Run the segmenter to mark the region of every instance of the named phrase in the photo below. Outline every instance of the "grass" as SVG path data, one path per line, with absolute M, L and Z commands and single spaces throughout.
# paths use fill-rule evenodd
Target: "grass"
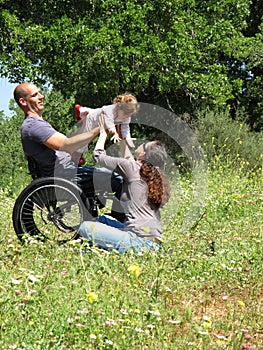
M 241 168 L 222 167 L 216 162 L 209 166 L 207 184 L 208 188 L 206 202 L 201 205 L 201 215 L 194 225 L 185 229 L 185 222 L 192 211 L 194 189 L 190 178 L 180 177 L 180 186 L 174 185 L 174 193 L 170 204 L 163 209 L 164 235 L 165 242 L 161 253 L 150 252 L 135 255 L 131 252 L 125 255 L 105 252 L 95 248 L 87 248 L 77 241 L 60 247 L 33 241 L 29 244 L 21 246 L 12 228 L 11 218 L 14 201 L 5 191 L 1 191 L 1 243 L 0 247 L 1 275 L 0 294 L 1 316 L 0 349 L 9 349 L 139 349 L 263 349 L 263 287 L 262 268 L 263 264 L 262 245 L 263 230 L 262 189 L 262 173 L 244 173 Z

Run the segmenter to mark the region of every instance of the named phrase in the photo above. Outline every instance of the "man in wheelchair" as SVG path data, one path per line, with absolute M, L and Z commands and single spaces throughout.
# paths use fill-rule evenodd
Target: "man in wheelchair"
M 48 122 L 43 119 L 42 115 L 44 108 L 44 97 L 37 86 L 32 83 L 25 82 L 16 86 L 14 93 L 14 98 L 18 105 L 24 112 L 25 118 L 22 124 L 21 131 L 22 143 L 23 149 L 28 161 L 29 168 L 32 178 L 51 177 L 56 177 L 65 178 L 77 183 L 87 197 L 97 191 L 114 193 L 119 200 L 122 190 L 122 177 L 116 173 L 104 168 L 99 168 L 88 166 L 78 166 L 72 159 L 71 154 L 81 148 L 88 145 L 95 137 L 99 135 L 99 126 L 89 131 L 69 137 L 55 130 Z M 118 202 L 113 200 L 112 215 L 120 221 L 124 221 L 124 215 Z

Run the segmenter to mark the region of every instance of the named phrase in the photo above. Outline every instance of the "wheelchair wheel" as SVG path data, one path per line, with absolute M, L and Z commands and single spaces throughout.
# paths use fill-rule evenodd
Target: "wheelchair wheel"
M 22 241 L 28 236 L 35 236 L 39 239 L 44 240 L 51 240 L 60 243 L 76 238 L 78 228 L 82 221 L 90 219 L 85 196 L 79 187 L 73 183 L 67 180 L 58 178 L 42 178 L 35 180 L 24 189 L 16 200 L 13 210 L 13 226 L 18 238 Z

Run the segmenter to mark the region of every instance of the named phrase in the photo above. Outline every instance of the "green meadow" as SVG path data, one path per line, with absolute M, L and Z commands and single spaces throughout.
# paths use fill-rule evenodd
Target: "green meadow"
M 182 349 L 263 349 L 263 258 L 262 249 L 263 227 L 263 177 L 262 170 L 249 171 L 242 165 L 221 164 L 220 159 L 216 159 L 208 165 L 205 200 L 199 204 L 198 213 L 189 225 L 188 220 L 195 209 L 193 204 L 196 190 L 190 175 L 184 174 L 172 186 L 173 191 L 170 203 L 162 210 L 164 243 L 161 252 L 128 253 L 123 255 L 87 247 L 82 241 L 74 241 L 62 246 L 30 240 L 28 244 L 21 245 L 13 230 L 11 218 L 15 198 L 10 197 L 8 188 L 0 193 L 1 199 L 0 217 L 1 229 L 1 278 L 0 293 L 1 315 L 0 349 L 44 349 Z

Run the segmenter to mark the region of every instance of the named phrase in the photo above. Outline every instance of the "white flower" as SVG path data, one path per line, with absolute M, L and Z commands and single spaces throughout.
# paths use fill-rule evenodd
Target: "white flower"
M 23 280 L 19 280 L 13 279 L 11 280 L 12 284 L 16 284 L 17 285 L 21 283 L 22 281 Z

